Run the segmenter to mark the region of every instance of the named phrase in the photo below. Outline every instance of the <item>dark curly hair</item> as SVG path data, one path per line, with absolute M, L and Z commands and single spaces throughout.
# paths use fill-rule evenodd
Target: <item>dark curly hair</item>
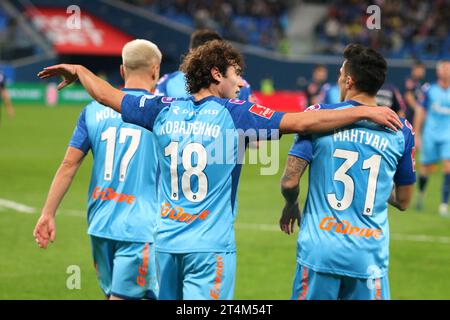
M 224 41 L 215 40 L 207 42 L 206 44 L 200 46 L 188 54 L 184 59 L 179 69 L 186 74 L 186 88 L 189 93 L 194 94 L 204 88 L 208 88 L 212 84 L 216 84 L 219 82 L 213 78 L 211 74 L 211 69 L 215 67 L 218 69 L 221 74 L 225 76 L 229 66 L 238 66 L 243 70 L 244 64 L 242 55 L 229 44 Z
M 212 30 L 208 29 L 201 29 L 193 32 L 190 37 L 190 43 L 189 48 L 191 49 L 195 49 L 209 41 L 218 40 L 223 40 L 221 36 L 216 32 Z
M 351 76 L 355 82 L 355 87 L 360 91 L 366 93 L 374 97 L 383 84 L 385 80 L 387 71 L 387 63 L 381 54 L 374 50 L 363 46 L 359 44 L 349 44 L 344 50 L 344 58 L 346 59 L 345 72 Z

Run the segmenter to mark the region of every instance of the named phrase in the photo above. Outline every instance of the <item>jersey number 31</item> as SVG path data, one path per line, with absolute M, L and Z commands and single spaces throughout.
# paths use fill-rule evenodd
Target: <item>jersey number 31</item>
M 359 156 L 358 152 L 340 149 L 336 149 L 332 155 L 336 158 L 346 159 L 343 163 L 336 171 L 333 179 L 342 182 L 344 185 L 344 192 L 342 198 L 338 200 L 335 193 L 331 193 L 327 195 L 328 202 L 332 208 L 338 211 L 342 211 L 348 209 L 353 202 L 355 187 L 354 179 L 349 175 L 347 173 L 350 168 L 357 163 Z M 366 215 L 372 216 L 375 199 L 378 178 L 381 160 L 381 155 L 374 155 L 371 157 L 363 161 L 362 168 L 364 170 L 369 170 L 369 176 L 363 214 Z

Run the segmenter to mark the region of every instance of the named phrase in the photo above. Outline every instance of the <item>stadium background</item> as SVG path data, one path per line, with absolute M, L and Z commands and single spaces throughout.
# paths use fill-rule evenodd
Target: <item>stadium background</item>
M 16 110 L 16 116 L 10 120 L 4 114 L 0 126 L 0 299 L 102 299 L 92 263 L 85 219 L 86 195 L 90 172 L 91 156 L 87 158 L 57 214 L 57 240 L 48 250 L 39 250 L 32 236 L 32 231 L 54 174 L 62 158 L 79 113 L 89 98 L 82 88 L 76 85 L 57 94 L 54 83 L 39 82 L 35 75 L 42 67 L 59 62 L 82 63 L 119 86 L 120 49 L 125 42 L 134 38 L 145 38 L 157 43 L 164 55 L 160 74 L 177 70 L 181 55 L 186 54 L 190 33 L 197 27 L 208 27 L 218 30 L 244 53 L 247 67 L 244 75 L 255 91 L 260 103 L 280 110 L 301 110 L 306 102 L 303 90 L 316 63 L 324 63 L 329 70 L 328 82 L 335 82 L 342 59 L 339 55 L 347 42 L 356 41 L 379 49 L 389 60 L 388 81 L 402 90 L 414 59 L 421 59 L 427 68 L 426 81 L 435 81 L 435 61 L 450 56 L 449 1 L 360 1 L 344 0 L 331 3 L 324 1 L 276 1 L 272 0 L 236 1 L 131 0 L 125 1 L 107 0 L 85 1 L 5 0 L 0 3 L 0 69 L 7 77 L 7 87 Z M 278 230 L 278 221 L 283 202 L 279 191 L 279 181 L 292 137 L 284 137 L 280 144 L 280 169 L 275 176 L 260 176 L 260 165 L 244 165 L 239 191 L 239 210 L 236 226 L 238 253 L 235 299 L 289 299 L 295 264 L 296 236 L 287 236 Z M 442 177 L 438 167 L 432 177 L 427 192 L 424 212 L 415 212 L 413 200 L 411 208 L 403 213 L 390 209 L 391 239 L 390 279 L 392 299 L 450 299 L 450 220 L 437 215 Z M 371 3 L 381 7 L 381 30 L 368 30 L 365 23 L 368 17 L 366 9 Z M 69 290 L 66 285 L 68 277 L 67 268 L 73 264 L 81 268 L 81 289 Z M 77 29 L 76 21 L 68 21 L 77 11 L 70 5 L 77 5 L 81 10 L 81 28 Z M 304 201 L 307 184 L 303 181 L 300 201 Z

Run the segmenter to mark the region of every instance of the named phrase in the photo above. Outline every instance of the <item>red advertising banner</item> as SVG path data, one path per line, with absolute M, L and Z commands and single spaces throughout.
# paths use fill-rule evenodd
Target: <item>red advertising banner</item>
M 268 107 L 276 111 L 293 112 L 297 112 L 301 111 L 305 109 L 307 103 L 306 96 L 303 92 L 295 91 L 277 91 L 270 95 L 266 95 L 257 91 L 252 92 L 255 96 L 258 104 Z
M 133 38 L 121 31 L 84 11 L 74 12 L 68 12 L 63 8 L 53 8 L 31 7 L 26 10 L 26 15 L 31 19 L 35 26 L 49 38 L 52 42 L 56 51 L 60 54 L 110 55 L 109 56 L 121 55 L 121 51 L 124 44 L 132 40 Z

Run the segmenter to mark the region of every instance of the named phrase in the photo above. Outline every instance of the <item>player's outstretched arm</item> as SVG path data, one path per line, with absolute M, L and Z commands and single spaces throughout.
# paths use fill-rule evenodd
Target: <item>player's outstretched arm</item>
M 400 210 L 405 211 L 409 206 L 410 202 L 412 198 L 414 188 L 414 184 L 410 184 L 408 185 L 395 185 L 393 189 L 390 197 L 388 201 L 388 203 Z
M 63 76 L 63 81 L 57 86 L 59 91 L 68 85 L 79 79 L 82 85 L 93 99 L 106 106 L 110 107 L 120 113 L 122 99 L 125 95 L 123 92 L 113 87 L 109 83 L 98 77 L 86 68 L 80 65 L 60 64 L 44 68 L 38 75 L 39 78 L 44 79 L 50 78 L 56 76 Z
M 69 188 L 74 177 L 85 156 L 84 152 L 74 147 L 69 147 L 63 160 L 59 168 L 56 173 L 52 183 L 43 209 L 40 217 L 35 227 L 33 234 L 38 245 L 42 248 L 47 248 L 49 241 L 54 242 L 56 230 L 55 223 L 55 218 L 56 212 L 64 196 Z
M 375 107 L 359 106 L 354 108 L 349 108 L 342 110 L 321 110 L 310 112 L 290 113 L 286 113 L 283 117 L 280 124 L 280 129 L 282 133 L 292 133 L 297 132 L 301 134 L 305 134 L 319 132 L 325 132 L 349 125 L 361 120 L 369 120 L 397 131 L 397 128 L 402 128 L 403 126 L 397 114 L 388 107 Z
M 299 184 L 300 179 L 308 166 L 308 162 L 305 160 L 288 154 L 284 173 L 281 179 L 281 192 L 285 200 L 285 203 L 279 223 L 281 230 L 289 235 L 294 232 L 295 221 L 298 225 L 300 221 L 300 211 L 298 201 L 298 196 L 300 191 Z

